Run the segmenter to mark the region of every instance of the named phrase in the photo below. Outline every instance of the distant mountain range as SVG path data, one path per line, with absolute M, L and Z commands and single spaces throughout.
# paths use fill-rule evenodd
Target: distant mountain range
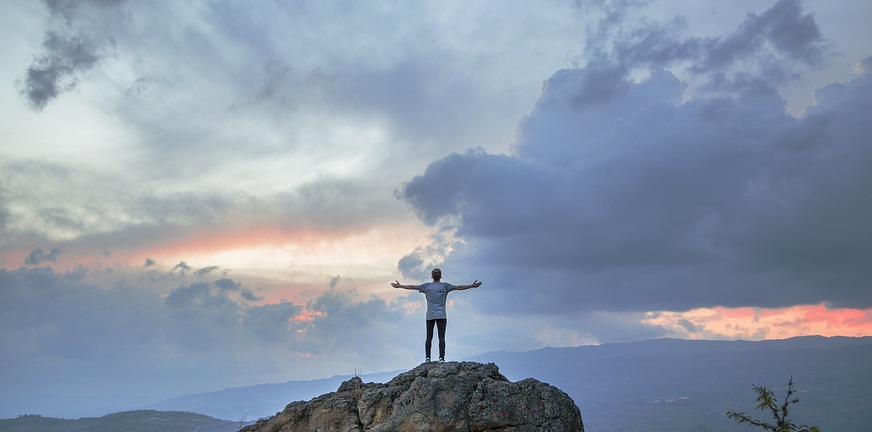
M 163 412 L 147 410 L 138 410 L 111 414 L 100 417 L 84 418 L 73 420 L 43 417 L 36 415 L 25 415 L 10 419 L 0 419 L 0 431 L 5 432 L 108 432 L 127 431 L 150 432 L 236 432 L 244 425 L 238 422 L 220 420 L 199 414 L 180 412 Z
M 196 412 L 217 418 L 240 421 L 249 421 L 272 416 L 283 410 L 286 405 L 295 401 L 306 401 L 316 396 L 335 391 L 343 381 L 348 380 L 352 376 L 335 376 L 330 378 L 306 381 L 291 381 L 284 383 L 264 384 L 226 389 L 221 391 L 193 394 L 171 399 L 147 407 L 148 409 Z M 394 371 L 360 376 L 366 382 L 386 382 L 402 371 Z
M 872 337 L 852 338 L 799 337 L 783 340 L 761 341 L 701 341 L 666 339 L 568 348 L 548 348 L 525 352 L 492 352 L 465 360 L 496 363 L 503 374 L 513 381 L 532 377 L 556 386 L 569 394 L 581 409 L 586 429 L 594 432 L 744 430 L 724 415 L 727 410 L 745 411 L 766 420 L 765 413 L 755 411 L 756 403 L 752 385 L 766 385 L 781 399 L 789 379 L 793 377 L 800 401 L 790 412 L 796 422 L 820 426 L 823 431 L 867 432 L 872 421 Z M 335 390 L 348 376 L 339 376 L 328 379 L 251 386 L 173 399 L 149 408 L 192 411 L 230 420 L 254 419 L 273 415 L 294 400 L 305 400 Z M 398 372 L 361 376 L 367 382 L 386 382 Z
M 730 410 L 747 412 L 762 420 L 771 420 L 767 413 L 755 411 L 757 401 L 751 385 L 762 385 L 774 390 L 780 401 L 792 376 L 800 402 L 793 406 L 789 416 L 797 423 L 820 426 L 822 431 L 857 432 L 869 431 L 872 424 L 872 338 L 820 337 L 797 337 L 791 339 L 755 342 L 741 341 L 697 341 L 665 339 L 572 348 L 549 348 L 519 353 L 498 352 L 478 356 L 470 360 L 498 363 L 502 373 L 512 380 L 532 376 L 561 388 L 573 398 L 581 409 L 586 430 L 599 432 L 622 431 L 702 431 L 749 430 L 744 426 L 738 426 L 723 414 Z
M 697 341 L 666 339 L 568 348 L 548 348 L 525 352 L 492 352 L 465 360 L 498 364 L 501 373 L 513 381 L 531 377 L 558 387 L 570 395 L 581 409 L 585 428 L 589 432 L 678 431 L 748 431 L 747 426 L 739 426 L 725 416 L 726 410 L 745 411 L 762 420 L 770 420 L 766 413 L 757 411 L 752 385 L 768 386 L 781 399 L 792 376 L 800 400 L 789 413 L 796 423 L 820 426 L 823 432 L 867 432 L 872 421 L 872 337 L 852 338 L 799 337 L 783 340 L 751 342 L 745 341 Z M 348 376 L 336 376 L 328 379 L 248 386 L 175 398 L 145 408 L 166 411 L 188 411 L 235 422 L 250 421 L 274 415 L 290 402 L 309 399 L 335 390 Z M 386 382 L 401 371 L 360 376 L 366 382 Z

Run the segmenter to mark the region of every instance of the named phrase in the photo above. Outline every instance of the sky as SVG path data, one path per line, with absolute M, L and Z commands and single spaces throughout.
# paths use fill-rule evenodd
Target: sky
M 28 413 L 51 413 L 38 402 L 57 395 L 134 397 L 153 400 L 238 386 L 407 369 L 423 361 L 424 297 L 389 285 L 423 283 L 436 265 L 451 284 L 484 281 L 480 288 L 449 294 L 448 360 L 494 351 L 514 351 L 661 338 L 763 340 L 805 335 L 872 336 L 872 117 L 872 4 L 865 0 L 700 1 L 696 0 L 397 1 L 234 1 L 13 0 L 0 3 L 0 319 L 0 400 L 35 400 Z

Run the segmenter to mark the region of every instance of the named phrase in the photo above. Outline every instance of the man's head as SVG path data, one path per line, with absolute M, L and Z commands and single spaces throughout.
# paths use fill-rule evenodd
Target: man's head
M 441 270 L 438 268 L 434 268 L 431 272 L 431 276 L 434 281 L 440 281 L 442 276 Z

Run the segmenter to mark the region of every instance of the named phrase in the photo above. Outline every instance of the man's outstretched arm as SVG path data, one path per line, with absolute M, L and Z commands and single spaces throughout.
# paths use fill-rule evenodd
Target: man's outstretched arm
M 476 288 L 480 286 L 483 283 L 476 280 L 472 284 L 466 285 L 461 285 L 455 286 L 455 290 L 464 290 L 472 288 Z
M 393 282 L 395 283 L 391 283 L 391 286 L 395 288 L 400 288 L 410 290 L 416 290 L 418 289 L 418 285 L 405 285 L 401 284 L 397 281 Z

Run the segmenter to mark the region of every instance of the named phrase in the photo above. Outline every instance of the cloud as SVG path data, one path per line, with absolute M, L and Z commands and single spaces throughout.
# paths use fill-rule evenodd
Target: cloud
M 55 33 L 48 33 L 43 44 L 44 54 L 37 59 L 28 69 L 26 75 L 25 86 L 22 92 L 28 99 L 32 108 L 36 110 L 42 110 L 51 100 L 56 98 L 60 92 L 72 89 L 76 86 L 75 74 L 93 66 L 99 59 L 93 44 L 78 37 L 67 39 Z
M 181 261 L 172 268 L 171 272 L 175 272 L 177 269 L 182 274 L 183 274 L 188 271 L 192 270 L 192 267 L 187 264 L 183 261 Z
M 47 261 L 56 262 L 61 250 L 57 248 L 52 248 L 50 252 L 46 254 L 42 249 L 37 249 L 32 251 L 25 259 L 25 264 L 29 266 L 34 266 L 39 265 Z
M 177 288 L 170 293 L 166 299 L 166 304 L 171 307 L 190 307 L 198 300 L 204 303 L 212 298 L 211 291 L 209 285 L 201 282 Z
M 264 300 L 263 298 L 256 295 L 249 289 L 236 282 L 231 279 L 225 277 L 214 281 L 214 285 L 221 290 L 229 292 L 239 292 L 243 300 L 251 302 Z
M 605 5 L 606 17 L 589 30 L 586 51 L 582 56 L 590 60 L 584 70 L 590 75 L 577 95 L 579 103 L 595 102 L 625 87 L 625 78 L 634 71 L 668 69 L 695 84 L 695 91 L 730 92 L 741 86 L 782 86 L 800 78 L 802 72 L 824 64 L 832 55 L 812 14 L 805 13 L 799 0 L 781 0 L 761 14 L 749 13 L 737 30 L 724 36 L 684 37 L 682 33 L 688 25 L 684 18 L 676 17 L 665 23 L 646 20 L 634 25 L 615 25 L 616 20 L 627 20 L 627 10 L 633 2 L 616 2 Z
M 440 263 L 456 249 L 463 246 L 462 241 L 456 237 L 456 233 L 457 227 L 452 223 L 450 217 L 440 222 L 440 226 L 430 234 L 429 242 L 425 245 L 419 246 L 411 253 L 401 258 L 398 264 L 398 268 L 403 277 L 419 280 L 425 280 L 430 278 L 430 273 L 433 268 Z
M 257 188 L 242 188 L 238 190 L 232 185 L 220 190 L 206 189 L 197 192 L 156 186 L 153 180 L 136 181 L 136 177 L 116 177 L 75 164 L 66 165 L 40 161 L 24 161 L 11 159 L 0 163 L 7 176 L 8 193 L 3 194 L 10 204 L 6 219 L 6 247 L 33 249 L 33 242 L 55 244 L 63 249 L 99 253 L 109 249 L 115 252 L 125 249 L 174 248 L 181 244 L 198 243 L 197 248 L 207 248 L 223 242 L 235 242 L 237 247 L 265 242 L 284 242 L 312 231 L 338 237 L 365 230 L 385 220 L 392 221 L 409 219 L 390 193 L 392 185 L 380 190 L 366 180 L 324 178 L 286 189 L 281 184 L 266 193 Z M 206 268 L 189 268 L 190 272 L 210 270 Z
M 76 87 L 80 75 L 95 66 L 101 60 L 107 39 L 106 35 L 99 33 L 100 28 L 94 28 L 90 14 L 100 9 L 117 7 L 122 1 L 102 0 L 79 2 L 52 0 L 43 1 L 51 13 L 52 25 L 45 33 L 41 52 L 27 69 L 25 79 L 21 91 L 33 109 L 41 110 L 52 100 L 58 97 L 60 93 L 71 90 Z
M 514 154 L 502 156 L 475 149 L 436 160 L 397 192 L 424 222 L 434 226 L 451 219 L 466 245 L 447 257 L 445 267 L 477 268 L 476 276 L 496 287 L 482 295 L 479 306 L 489 313 L 546 313 L 571 314 L 587 310 L 635 311 L 688 309 L 715 306 L 788 306 L 802 304 L 872 306 L 867 284 L 872 275 L 867 263 L 872 256 L 872 198 L 864 191 L 872 182 L 872 175 L 861 161 L 870 160 L 872 149 L 868 144 L 872 74 L 861 66 L 855 79 L 819 90 L 817 102 L 800 119 L 787 114 L 777 87 L 796 65 L 815 66 L 827 55 L 812 15 L 803 14 L 797 1 L 781 1 L 761 15 L 750 14 L 732 35 L 705 39 L 677 37 L 673 22 L 657 28 L 648 22 L 637 32 L 626 24 L 610 50 L 596 52 L 584 67 L 559 71 L 546 81 L 536 106 L 519 124 Z M 412 253 L 400 265 L 406 268 L 417 253 Z
M 58 274 L 47 268 L 23 268 L 15 271 L 0 270 L 0 295 L 2 299 L 3 321 L 2 330 L 4 370 L 16 370 L 31 358 L 35 364 L 46 366 L 58 362 L 94 361 L 100 359 L 110 362 L 118 359 L 120 353 L 139 349 L 160 333 L 162 314 L 158 309 L 159 296 L 144 290 L 132 290 L 122 287 L 104 293 L 99 287 L 82 282 L 80 273 Z M 15 378 L 4 373 L 4 382 L 16 382 L 25 377 Z
M 298 318 L 303 311 L 303 307 L 286 301 L 283 301 L 276 304 L 269 304 L 252 307 L 247 310 L 243 320 L 243 324 L 247 330 L 267 343 L 274 342 L 287 342 L 290 336 L 296 336 L 296 331 L 306 327 L 299 324 Z
M 32 250 L 32 235 L 69 249 L 92 248 L 106 250 L 183 243 L 213 230 L 232 235 L 265 225 L 286 232 L 317 230 L 335 235 L 362 230 L 380 223 L 408 223 L 410 219 L 389 193 L 401 180 L 444 151 L 474 144 L 504 143 L 518 117 L 526 110 L 544 74 L 517 67 L 509 81 L 497 84 L 487 76 L 506 71 L 502 59 L 529 64 L 504 50 L 504 44 L 470 46 L 463 41 L 473 36 L 495 41 L 517 40 L 509 24 L 521 20 L 565 24 L 574 18 L 527 4 L 530 14 L 507 8 L 448 8 L 384 3 L 383 7 L 338 5 L 266 4 L 255 5 L 116 2 L 46 2 L 49 14 L 41 34 L 58 42 L 40 49 L 27 67 L 59 71 L 47 81 L 55 96 L 28 94 L 35 105 L 46 106 L 74 85 L 85 87 L 100 100 L 87 110 L 95 121 L 118 125 L 119 134 L 107 140 L 107 166 L 85 156 L 90 151 L 77 145 L 70 158 L 9 159 L 3 166 L 22 187 L 10 193 L 8 223 L 12 246 Z M 522 43 L 526 51 L 563 62 L 565 48 L 533 42 L 553 35 L 532 24 Z M 480 26 L 474 23 L 481 17 L 507 25 Z M 459 18 L 468 23 L 459 34 L 455 26 Z M 76 52 L 89 54 L 94 63 L 85 63 Z M 44 174 L 50 181 L 35 181 Z M 558 4 L 561 12 L 571 6 Z
M 7 206 L 7 202 L 3 194 L 1 189 L 0 191 L 0 232 L 5 232 L 7 229 L 7 225 L 9 217 L 9 210 L 5 207 Z
M 107 288 L 85 282 L 80 274 L 56 272 L 49 268 L 22 268 L 14 271 L 0 270 L 0 378 L 4 383 L 3 394 L 52 392 L 85 378 L 89 393 L 116 393 L 118 388 L 138 388 L 141 395 L 175 396 L 193 391 L 217 390 L 228 385 L 241 385 L 287 379 L 291 376 L 330 376 L 338 371 L 350 373 L 352 364 L 374 372 L 398 367 L 410 348 L 420 346 L 409 342 L 408 325 L 403 300 L 389 303 L 375 298 L 357 300 L 355 290 L 330 289 L 305 306 L 286 301 L 261 305 L 251 304 L 252 290 L 240 282 L 226 278 L 181 284 L 164 296 L 147 285 L 120 284 Z M 384 353 L 397 355 L 385 358 Z
M 529 107 L 529 98 L 545 74 L 503 48 L 510 43 L 537 57 L 563 63 L 568 48 L 542 41 L 555 36 L 545 25 L 577 26 L 572 16 L 521 2 L 515 8 L 463 7 L 381 2 L 377 5 L 285 4 L 239 5 L 213 2 L 205 5 L 96 1 L 48 3 L 50 17 L 44 31 L 90 55 L 92 62 L 84 63 L 71 47 L 42 47 L 29 69 L 54 73 L 44 81 L 53 92 L 40 96 L 34 86 L 22 84 L 23 92 L 34 105 L 43 107 L 75 85 L 90 83 L 106 98 L 100 108 L 135 133 L 128 144 L 136 146 L 152 168 L 151 174 L 202 176 L 242 154 L 261 171 L 281 157 L 286 172 L 313 166 L 312 151 L 363 157 L 371 161 L 384 158 L 380 168 L 391 166 L 397 157 L 442 154 L 446 147 L 458 148 L 486 141 L 503 145 L 515 121 Z M 508 80 L 497 85 L 487 76 L 506 71 L 506 61 L 517 66 Z M 512 27 L 533 20 L 520 42 Z M 470 45 L 464 41 L 478 37 L 495 43 Z M 385 158 L 384 145 L 414 143 L 393 146 L 392 158 Z M 548 6 L 571 13 L 571 5 L 559 3 Z M 479 26 L 476 21 L 485 18 L 493 25 Z M 324 126 L 339 121 L 344 127 Z
M 330 352 L 344 354 L 347 361 L 365 363 L 367 358 L 377 359 L 400 354 L 404 357 L 421 345 L 409 342 L 421 335 L 409 331 L 411 323 L 424 321 L 420 316 L 408 316 L 403 307 L 408 297 L 389 302 L 374 296 L 364 299 L 356 299 L 356 290 L 343 290 L 331 289 L 321 294 L 316 300 L 307 304 L 306 308 L 314 313 L 310 326 L 306 330 L 306 336 L 318 341 L 318 345 L 313 347 L 314 352 L 321 354 Z M 393 342 L 381 343 L 374 343 L 375 338 Z
M 205 275 L 210 273 L 219 269 L 221 267 L 215 266 L 208 266 L 196 270 L 194 273 L 199 276 Z

